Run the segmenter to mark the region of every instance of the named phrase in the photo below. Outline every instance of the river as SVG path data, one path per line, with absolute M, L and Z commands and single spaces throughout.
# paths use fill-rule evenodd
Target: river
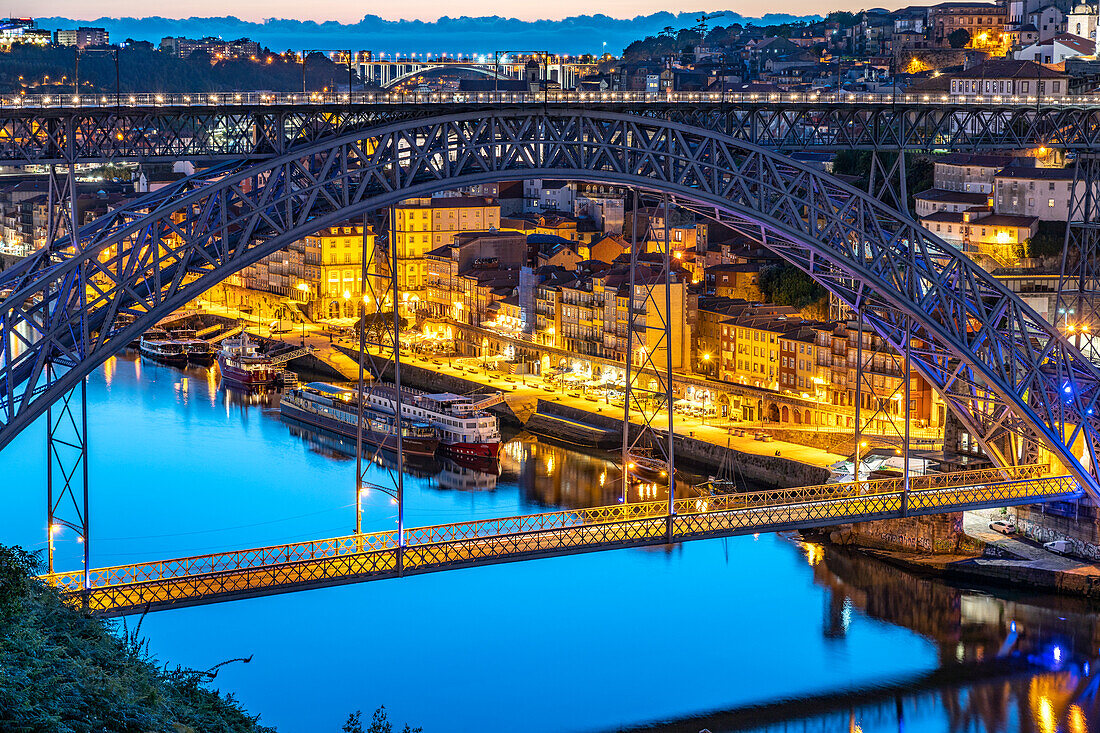
M 392 720 L 423 726 L 425 731 L 608 731 L 664 722 L 667 730 L 832 730 L 893 731 L 1086 731 L 1100 716 L 1093 698 L 1073 692 L 1087 681 L 1080 665 L 1096 655 L 1100 626 L 1093 608 L 1072 601 L 957 588 L 906 574 L 870 559 L 771 534 L 661 548 L 622 550 L 386 580 L 149 614 L 140 628 L 154 654 L 166 664 L 206 669 L 225 660 L 252 657 L 222 667 L 214 683 L 284 733 L 337 732 L 349 712 L 386 706 Z M 92 564 L 97 566 L 346 534 L 354 527 L 354 461 L 347 444 L 280 421 L 273 397 L 252 397 L 219 389 L 213 369 L 178 370 L 126 353 L 110 359 L 89 381 Z M 448 464 L 436 475 L 405 477 L 408 526 L 519 514 L 554 508 L 615 502 L 615 466 L 603 458 L 518 435 L 504 447 L 499 477 L 473 473 Z M 44 428 L 41 421 L 0 454 L 0 476 L 6 476 L 0 542 L 44 547 Z M 955 666 L 990 660 L 1012 632 L 1025 653 L 1061 671 L 1006 674 Z M 388 496 L 376 491 L 365 502 L 365 528 L 392 529 L 396 510 Z M 57 539 L 59 567 L 78 565 L 78 545 L 63 533 Z M 371 481 L 386 485 L 388 468 L 376 465 Z M 783 699 L 785 707 L 755 708 Z

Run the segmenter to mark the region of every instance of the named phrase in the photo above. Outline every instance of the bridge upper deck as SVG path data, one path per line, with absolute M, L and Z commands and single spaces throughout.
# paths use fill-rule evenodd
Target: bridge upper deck
M 456 92 L 319 94 L 235 92 L 227 93 L 165 94 L 0 96 L 0 164 L 53 163 L 191 159 L 197 162 L 264 158 L 280 154 L 298 144 L 403 120 L 517 110 L 529 114 L 534 108 L 556 116 L 611 112 L 672 121 L 723 133 L 743 141 L 783 151 L 863 149 L 894 150 L 998 150 L 1045 146 L 1079 150 L 1100 150 L 1100 98 L 1072 95 L 1026 97 L 913 94 L 724 93 L 696 92 L 657 94 L 634 92 Z

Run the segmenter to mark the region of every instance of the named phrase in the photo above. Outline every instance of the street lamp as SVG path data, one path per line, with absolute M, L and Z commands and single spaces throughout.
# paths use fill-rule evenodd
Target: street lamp
M 296 289 L 303 293 L 303 299 L 308 301 L 308 295 L 310 291 L 309 285 L 303 282 L 297 285 Z M 305 342 L 305 330 L 306 332 L 305 315 L 303 311 L 302 330 L 302 341 L 303 347 Z

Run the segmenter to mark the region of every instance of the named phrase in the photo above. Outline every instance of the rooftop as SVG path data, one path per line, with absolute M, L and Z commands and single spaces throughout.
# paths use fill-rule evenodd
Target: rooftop
M 1020 179 L 1027 180 L 1070 181 L 1074 179 L 1075 168 L 1070 166 L 1065 168 L 1007 168 L 994 175 L 998 179 Z
M 919 193 L 913 197 L 918 200 L 941 202 L 952 202 L 975 206 L 986 205 L 990 194 L 952 191 L 942 189 L 932 188 Z
M 1035 79 L 1060 79 L 1067 78 L 1065 74 L 1054 71 L 1041 64 L 1027 60 L 1003 59 L 997 58 L 988 60 L 974 67 L 951 75 L 957 79 Z

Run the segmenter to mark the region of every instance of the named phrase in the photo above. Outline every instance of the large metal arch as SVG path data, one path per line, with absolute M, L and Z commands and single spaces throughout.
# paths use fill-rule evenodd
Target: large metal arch
M 305 146 L 288 156 L 209 171 L 97 221 L 80 231 L 80 250 L 53 264 L 44 255 L 0 280 L 0 287 L 16 285 L 16 292 L 0 306 L 5 345 L 20 314 L 34 314 L 25 303 L 37 293 L 56 306 L 36 311 L 60 327 L 43 334 L 56 354 L 72 356 L 70 370 L 50 385 L 40 385 L 24 359 L 24 374 L 31 382 L 15 411 L 13 397 L 19 371 L 5 367 L 2 377 L 0 448 L 66 390 L 155 321 L 239 269 L 309 233 L 347 217 L 444 188 L 525 177 L 562 177 L 629 185 L 682 198 L 757 228 L 771 246 L 849 304 L 873 312 L 867 323 L 897 348 L 904 340 L 902 325 L 910 319 L 919 328 L 910 334 L 929 346 L 914 364 L 997 459 L 1008 463 L 1015 459 L 992 442 L 996 431 L 1015 419 L 1025 426 L 1095 494 L 1096 480 L 1069 449 L 1080 433 L 1094 459 L 1097 374 L 1088 362 L 1024 303 L 955 250 L 919 227 L 914 221 L 827 175 L 782 158 L 779 154 L 706 130 L 636 116 L 580 111 L 566 117 L 507 109 L 489 117 L 478 114 L 402 122 Z M 221 241 L 183 242 L 170 263 L 143 279 L 125 283 L 111 309 L 102 297 L 101 322 L 89 324 L 100 344 L 83 355 L 72 346 L 73 318 L 61 324 L 56 315 L 71 307 L 72 283 L 81 267 L 99 266 L 95 258 L 114 245 L 116 263 L 123 264 L 124 243 L 158 224 L 167 232 L 173 216 L 184 217 L 200 205 L 220 210 Z M 259 245 L 229 248 L 228 208 L 219 196 L 257 205 L 247 239 L 265 233 L 254 224 L 262 219 L 271 232 Z M 152 283 L 162 290 L 167 275 L 175 285 L 127 327 L 116 331 L 98 328 L 138 301 Z M 278 182 L 252 192 L 256 202 L 234 189 L 262 174 Z M 280 226 L 279 206 L 305 202 L 299 221 Z M 1006 378 L 1005 361 L 1030 365 L 1029 372 Z M 349 187 L 377 184 L 370 194 L 346 199 Z M 349 145 L 356 149 L 361 168 L 347 169 Z M 311 178 L 302 185 L 289 174 L 293 167 Z M 186 284 L 180 273 L 192 270 L 200 277 Z M 127 255 L 130 264 L 139 259 L 134 246 Z M 961 289 L 974 296 L 971 302 L 954 292 Z M 211 266 L 194 269 L 199 258 Z M 480 151 L 478 165 L 466 165 Z M 1019 339 L 1003 331 L 1018 328 Z

